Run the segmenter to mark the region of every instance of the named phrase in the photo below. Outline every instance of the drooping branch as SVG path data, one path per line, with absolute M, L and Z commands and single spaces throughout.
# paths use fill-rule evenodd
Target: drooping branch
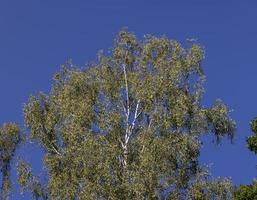
M 8 200 L 9 198 L 11 185 L 10 174 L 11 168 L 10 164 L 10 160 L 8 159 L 9 160 L 5 161 L 4 166 L 2 168 L 2 177 L 1 194 L 1 199 L 4 200 Z
M 1 170 L 2 176 L 1 196 L 1 200 L 8 200 L 10 196 L 11 186 L 11 180 L 10 176 L 11 172 L 11 163 L 14 156 L 14 154 L 19 145 L 21 141 L 21 136 L 19 127 L 16 124 L 12 123 L 5 123 L 0 129 L 0 150 L 1 148 L 0 155 Z

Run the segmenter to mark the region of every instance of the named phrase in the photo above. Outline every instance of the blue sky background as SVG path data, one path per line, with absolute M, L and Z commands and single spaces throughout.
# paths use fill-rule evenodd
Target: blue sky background
M 231 1 L 217 0 L 196 0 L 192 1 L 178 0 L 155 0 L 131 0 L 127 1 L 115 0 L 53 0 L 0 0 L 0 123 L 7 121 L 16 121 L 22 126 L 23 122 L 22 111 L 22 104 L 28 100 L 29 95 L 39 91 L 49 92 L 52 82 L 52 76 L 67 59 L 72 59 L 74 64 L 81 65 L 94 60 L 99 49 L 107 50 L 111 46 L 116 33 L 124 26 L 141 38 L 148 33 L 159 36 L 164 34 L 170 38 L 178 40 L 184 44 L 187 38 L 196 38 L 204 46 L 206 53 L 204 68 L 207 77 L 206 90 L 203 101 L 204 105 L 210 105 L 216 98 L 220 98 L 233 109 L 232 116 L 237 122 L 237 131 L 235 144 L 231 144 L 227 141 L 223 141 L 221 146 L 216 146 L 211 143 L 211 138 L 204 138 L 204 148 L 200 159 L 202 163 L 208 164 L 212 163 L 211 172 L 214 176 L 230 176 L 235 184 L 250 183 L 256 175 L 256 169 L 257 157 L 246 148 L 245 138 L 251 134 L 249 127 L 249 121 L 257 115 L 257 92 L 256 88 L 257 82 L 257 2 L 253 0 L 235 0 Z M 25 148 L 20 149 L 18 153 L 31 162 L 35 168 L 35 172 L 40 172 L 41 164 L 41 152 L 35 149 L 35 145 L 30 144 Z M 29 199 L 28 194 L 21 198 L 17 185 L 14 185 L 14 193 L 11 199 Z M 17 179 L 14 170 L 12 179 Z

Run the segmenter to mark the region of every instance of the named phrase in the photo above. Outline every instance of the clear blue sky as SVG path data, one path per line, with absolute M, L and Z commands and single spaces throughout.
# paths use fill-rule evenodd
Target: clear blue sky
M 235 145 L 225 141 L 218 147 L 212 144 L 210 138 L 204 138 L 204 150 L 201 156 L 201 163 L 212 164 L 211 171 L 214 176 L 230 176 L 235 184 L 248 183 L 256 176 L 256 169 L 257 157 L 246 148 L 245 138 L 251 134 L 249 127 L 249 121 L 257 115 L 257 92 L 256 88 L 257 82 L 257 2 L 253 0 L 235 0 L 231 1 L 217 0 L 197 0 L 193 1 L 173 0 L 166 1 L 158 0 L 130 0 L 126 1 L 116 0 L 68 0 L 0 0 L 0 89 L 1 93 L 0 104 L 0 122 L 15 121 L 22 125 L 23 121 L 22 114 L 22 104 L 27 101 L 29 95 L 41 90 L 48 92 L 51 86 L 53 73 L 58 70 L 60 65 L 71 58 L 75 64 L 82 65 L 95 59 L 97 51 L 101 49 L 107 50 L 112 44 L 115 35 L 122 27 L 126 27 L 140 37 L 148 33 L 159 36 L 164 34 L 170 38 L 185 42 L 187 38 L 196 38 L 205 47 L 206 55 L 204 63 L 204 69 L 207 77 L 205 94 L 203 104 L 210 105 L 216 98 L 220 98 L 234 110 L 232 116 L 237 122 L 237 132 Z M 19 155 L 24 156 L 32 162 L 38 172 L 40 168 L 41 159 L 39 150 L 35 152 L 32 145 L 19 150 Z M 18 189 L 15 184 L 13 199 L 29 199 L 18 196 Z M 13 171 L 13 179 L 17 178 Z

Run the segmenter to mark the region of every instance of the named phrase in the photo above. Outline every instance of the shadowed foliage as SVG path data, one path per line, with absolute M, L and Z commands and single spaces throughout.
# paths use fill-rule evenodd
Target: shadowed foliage
M 143 40 L 138 40 L 134 34 L 121 30 L 116 38 L 113 46 L 108 54 L 99 53 L 97 62 L 83 69 L 75 67 L 71 64 L 64 66 L 61 71 L 54 76 L 55 82 L 49 95 L 41 93 L 30 97 L 29 101 L 24 107 L 25 122 L 30 131 L 30 138 L 40 143 L 45 152 L 44 159 L 44 164 L 48 172 L 49 179 L 45 189 L 37 189 L 35 199 L 85 199 L 89 200 L 142 199 L 203 199 L 229 199 L 231 195 L 231 182 L 226 179 L 212 179 L 198 161 L 201 147 L 200 136 L 211 132 L 218 143 L 226 135 L 232 140 L 236 123 L 229 118 L 229 110 L 221 100 L 216 100 L 210 109 L 201 105 L 205 77 L 201 65 L 204 55 L 203 49 L 197 44 L 189 44 L 185 49 L 179 42 L 163 37 L 145 36 Z M 29 165 L 21 161 L 19 169 L 19 181 L 24 188 L 29 188 L 34 194 L 33 177 Z
M 253 200 L 257 199 L 257 183 L 255 179 L 252 184 L 248 185 L 240 185 L 237 189 L 234 194 L 234 199 L 237 200 Z M 255 118 L 251 123 L 251 129 L 254 134 L 251 136 L 247 138 L 247 142 L 249 150 L 255 152 L 253 153 L 257 154 L 257 118 Z

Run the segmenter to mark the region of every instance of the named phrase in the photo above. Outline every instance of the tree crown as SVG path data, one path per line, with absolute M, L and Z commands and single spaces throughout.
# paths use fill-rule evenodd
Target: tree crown
M 178 42 L 164 37 L 159 38 L 148 35 L 142 40 L 138 40 L 134 34 L 121 30 L 118 35 L 108 55 L 99 52 L 98 61 L 92 66 L 82 69 L 71 66 L 66 66 L 54 76 L 55 82 L 49 95 L 41 93 L 35 96 L 31 96 L 28 103 L 24 107 L 25 123 L 31 132 L 30 136 L 41 144 L 45 151 L 44 162 L 49 174 L 49 182 L 47 188 L 49 198 L 60 199 L 159 199 L 165 196 L 171 199 L 211 199 L 227 199 L 232 188 L 228 180 L 211 180 L 198 162 L 201 146 L 199 135 L 213 133 L 217 141 L 227 136 L 232 140 L 236 124 L 229 116 L 229 108 L 218 99 L 210 108 L 202 107 L 201 102 L 203 90 L 203 85 L 205 78 L 201 64 L 205 53 L 199 44 L 193 44 L 187 48 L 183 48 Z M 30 178 L 25 178 L 24 185 L 29 186 Z M 30 170 L 21 170 L 20 176 L 26 172 Z

